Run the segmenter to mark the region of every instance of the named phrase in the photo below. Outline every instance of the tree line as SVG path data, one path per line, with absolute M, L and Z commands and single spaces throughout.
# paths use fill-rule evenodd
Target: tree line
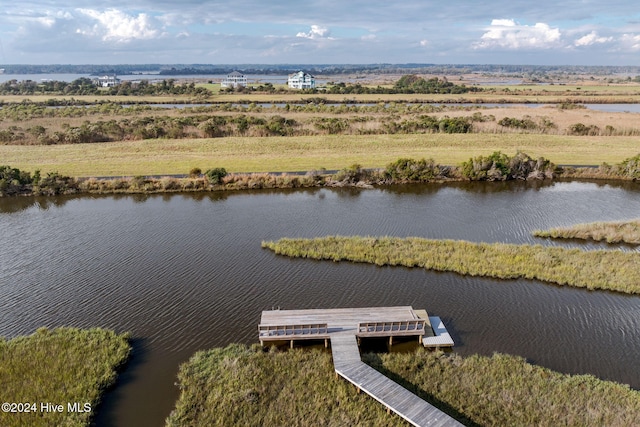
M 82 77 L 71 82 L 57 81 L 48 81 L 38 82 L 31 80 L 20 81 L 13 79 L 0 84 L 0 95 L 36 95 L 40 94 L 53 95 L 118 95 L 122 96 L 165 95 L 189 95 L 197 97 L 208 97 L 212 95 L 211 91 L 203 87 L 199 87 L 192 83 L 177 84 L 174 79 L 166 79 L 156 83 L 151 83 L 147 80 L 140 80 L 139 82 L 123 81 L 117 86 L 106 88 L 98 87 L 91 78 Z

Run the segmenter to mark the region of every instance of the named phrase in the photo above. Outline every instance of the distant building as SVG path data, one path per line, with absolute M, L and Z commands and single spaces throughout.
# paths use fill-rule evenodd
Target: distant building
M 4 68 L 0 68 L 0 74 L 4 74 L 5 70 Z
M 315 88 L 315 78 L 311 75 L 302 71 L 299 71 L 290 75 L 288 78 L 288 87 L 296 89 L 310 89 Z
M 120 84 L 121 80 L 114 74 L 112 75 L 106 75 L 95 79 L 94 82 L 97 86 L 104 87 L 114 87 Z
M 235 71 L 229 74 L 228 74 L 226 78 L 221 82 L 221 87 L 226 88 L 233 87 L 231 88 L 243 87 L 247 87 L 247 77 L 238 71 Z

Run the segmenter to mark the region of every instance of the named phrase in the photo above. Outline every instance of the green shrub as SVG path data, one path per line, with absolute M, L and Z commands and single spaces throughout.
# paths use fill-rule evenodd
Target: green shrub
M 538 128 L 537 124 L 528 116 L 526 116 L 521 119 L 513 118 L 509 117 L 505 117 L 498 122 L 499 125 L 506 127 L 521 129 L 528 130 L 534 130 Z
M 512 158 L 498 151 L 488 156 L 479 156 L 475 158 L 470 158 L 467 162 L 463 162 L 460 169 L 463 176 L 473 181 L 502 181 L 516 179 L 537 179 L 552 178 L 555 170 L 555 165 L 548 160 L 541 157 L 537 160 L 534 160 L 525 153 L 519 152 Z
M 434 159 L 424 160 L 426 159 L 417 160 L 406 158 L 401 158 L 396 161 L 387 165 L 384 172 L 385 178 L 400 181 L 427 182 L 435 179 L 439 179 L 448 177 L 450 172 L 450 168 L 446 166 L 442 166 L 435 163 Z
M 627 178 L 640 179 L 640 154 L 636 155 L 636 156 L 626 159 L 617 165 L 616 166 L 619 174 Z
M 368 171 L 364 169 L 358 164 L 354 164 L 349 167 L 341 170 L 337 172 L 334 176 L 334 180 L 344 183 L 357 183 L 361 181 L 365 181 L 371 175 Z
M 472 124 L 467 117 L 443 117 L 438 123 L 438 128 L 440 132 L 452 134 L 453 133 L 468 133 L 472 131 Z
M 4 166 L 0 166 L 0 196 L 14 195 L 24 193 L 31 191 L 31 186 L 34 182 L 34 181 L 29 172 L 23 171 L 6 165 Z M 40 175 L 39 171 L 35 171 L 39 180 Z
M 225 123 L 225 119 L 222 117 L 213 117 L 199 124 L 198 127 L 205 135 L 205 136 L 210 138 L 223 136 L 223 133 L 221 129 L 222 125 Z
M 214 168 L 206 171 L 205 174 L 210 183 L 215 184 L 219 184 L 221 183 L 223 178 L 227 176 L 228 174 L 225 168 Z
M 33 190 L 36 195 L 46 195 L 48 196 L 64 194 L 73 194 L 79 191 L 78 181 L 71 177 L 62 175 L 57 172 L 52 172 L 41 178 L 36 188 Z
M 599 127 L 595 125 L 591 125 L 587 126 L 581 123 L 577 123 L 569 126 L 569 132 L 571 135 L 588 136 L 592 136 L 599 135 L 600 131 Z

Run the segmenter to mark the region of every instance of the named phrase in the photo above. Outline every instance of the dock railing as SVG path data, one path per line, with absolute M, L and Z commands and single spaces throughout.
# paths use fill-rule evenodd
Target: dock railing
M 298 324 L 276 325 L 258 325 L 259 335 L 260 341 L 269 340 L 309 339 L 323 338 L 328 337 L 328 328 L 327 323 L 317 323 L 313 324 Z
M 387 321 L 365 322 L 359 322 L 357 334 L 360 337 L 381 336 L 398 335 L 423 335 L 425 332 L 425 319 L 409 319 L 411 320 L 399 321 Z

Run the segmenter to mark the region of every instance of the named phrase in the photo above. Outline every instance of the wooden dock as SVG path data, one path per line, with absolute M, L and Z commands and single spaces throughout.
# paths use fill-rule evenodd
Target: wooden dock
M 335 372 L 356 386 L 359 392 L 363 391 L 384 405 L 388 412 L 393 411 L 414 426 L 430 426 L 445 427 L 462 425 L 457 421 L 366 364 L 361 359 L 357 339 L 365 337 L 388 337 L 391 345 L 394 336 L 417 336 L 422 344 L 424 339 L 437 337 L 429 322 L 436 318 L 429 318 L 424 310 L 415 311 L 411 306 L 345 309 L 309 310 L 281 310 L 263 311 L 261 321 L 258 330 L 261 343 L 279 341 L 290 341 L 292 347 L 295 340 L 324 339 L 326 346 L 330 340 Z

